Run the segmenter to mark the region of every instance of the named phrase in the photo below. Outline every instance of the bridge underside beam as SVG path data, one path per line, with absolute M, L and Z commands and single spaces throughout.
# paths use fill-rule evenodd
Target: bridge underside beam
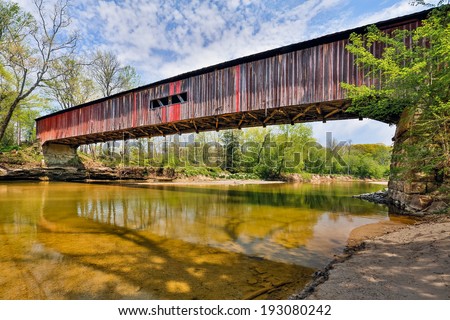
M 174 122 L 164 123 L 156 125 L 130 128 L 108 132 L 93 133 L 89 135 L 70 137 L 49 141 L 55 143 L 69 145 L 78 145 L 117 140 L 125 140 L 137 138 L 161 136 L 208 131 L 216 131 L 228 129 L 237 129 L 271 125 L 290 124 L 332 120 L 357 119 L 358 115 L 345 112 L 349 104 L 348 101 L 337 101 L 324 104 L 313 104 L 309 105 L 272 108 L 218 115 L 209 117 L 190 119 Z

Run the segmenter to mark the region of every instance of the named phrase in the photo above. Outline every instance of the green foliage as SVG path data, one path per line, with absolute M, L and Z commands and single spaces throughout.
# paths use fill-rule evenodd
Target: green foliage
M 407 107 L 425 106 L 430 107 L 448 102 L 449 92 L 449 72 L 448 74 L 450 28 L 448 23 L 449 19 L 449 7 L 445 6 L 434 11 L 430 18 L 425 21 L 424 25 L 412 31 L 404 30 L 396 30 L 391 34 L 387 34 L 379 30 L 374 26 L 369 27 L 366 35 L 352 34 L 347 50 L 356 56 L 356 63 L 365 70 L 365 76 L 370 77 L 375 76 L 378 80 L 378 84 L 370 87 L 343 84 L 344 88 L 348 90 L 348 95 L 352 100 L 352 107 L 347 111 L 357 113 L 363 116 L 389 123 L 397 123 L 401 112 Z M 371 49 L 374 44 L 383 44 L 385 48 L 381 56 L 372 53 Z M 410 37 L 414 40 L 409 46 L 403 40 Z
M 386 171 L 382 166 L 377 163 L 374 159 L 364 155 L 360 155 L 351 157 L 352 170 L 352 174 L 361 178 L 383 178 Z
M 4 153 L 7 152 L 16 151 L 20 149 L 20 146 L 11 144 L 7 145 L 4 146 L 0 145 L 0 152 Z
M 313 139 L 310 125 L 292 125 L 265 128 L 254 128 L 216 133 L 206 132 L 197 135 L 186 144 L 176 136 L 161 138 L 155 138 L 152 144 L 144 139 L 127 143 L 125 147 L 122 143 L 117 142 L 104 149 L 98 149 L 98 145 L 87 148 L 100 161 L 105 165 L 112 167 L 125 166 L 143 166 L 151 168 L 159 168 L 175 170 L 178 175 L 187 177 L 198 176 L 205 176 L 214 178 L 237 179 L 256 179 L 272 180 L 281 179 L 290 173 L 311 178 L 311 174 L 338 174 L 351 175 L 362 178 L 385 178 L 389 172 L 391 148 L 383 145 L 344 145 L 339 149 L 337 142 L 327 148 L 320 145 Z M 334 155 L 330 148 L 336 148 L 338 154 Z
M 279 178 L 282 174 L 289 173 L 299 173 L 304 171 L 305 167 L 305 163 L 304 159 L 307 157 L 308 149 L 308 144 L 315 141 L 312 136 L 312 130 L 310 126 L 306 125 L 282 125 L 275 128 L 266 129 L 262 128 L 251 128 L 244 131 L 242 144 L 244 148 L 241 157 L 243 166 L 248 172 L 252 172 L 256 174 L 261 178 L 270 180 Z
M 227 169 L 229 172 L 234 173 L 240 171 L 240 164 L 242 155 L 240 147 L 242 132 L 239 130 L 225 130 L 220 134 L 220 138 L 222 143 L 225 147 L 225 158 L 221 166 L 222 169 Z
M 11 145 L 9 146 L 0 146 L 0 163 L 4 165 L 11 166 L 35 165 L 39 165 L 42 160 L 42 156 L 39 149 L 39 146 L 35 145 L 21 146 L 16 146 Z
M 410 124 L 401 123 L 400 126 L 409 126 L 408 131 L 411 143 L 397 153 L 402 154 L 402 162 L 406 172 L 413 168 L 420 168 L 427 173 L 449 177 L 450 150 L 450 5 L 442 5 L 434 10 L 418 29 L 412 31 L 402 30 L 395 31 L 391 34 L 386 34 L 374 27 L 370 27 L 365 35 L 353 34 L 347 49 L 356 56 L 356 64 L 365 71 L 365 76 L 375 76 L 378 80 L 377 85 L 371 87 L 342 84 L 348 91 L 348 95 L 352 100 L 352 106 L 347 110 L 367 117 L 393 124 L 397 124 L 403 111 L 408 110 L 404 117 L 409 114 Z M 371 52 L 371 48 L 374 43 L 383 44 L 385 48 L 381 56 L 377 56 Z M 413 41 L 407 45 L 404 40 L 409 38 Z M 414 1 L 418 4 L 425 4 L 425 1 Z
M 225 174 L 225 178 L 230 179 L 244 180 L 251 179 L 259 179 L 259 177 L 256 173 L 242 172 L 236 172 L 238 173 L 234 173 L 226 175 Z
M 392 124 L 398 122 L 401 112 L 408 106 L 415 104 L 420 97 L 418 90 L 411 90 L 422 85 L 424 80 L 421 70 L 425 67 L 422 62 L 418 62 L 413 56 L 422 47 L 420 42 L 415 42 L 410 49 L 404 44 L 404 39 L 413 35 L 415 31 L 401 30 L 396 30 L 391 34 L 386 34 L 375 27 L 370 26 L 366 35 L 352 34 L 350 38 L 350 44 L 346 47 L 355 57 L 356 64 L 365 70 L 365 77 L 374 77 L 378 80 L 376 85 L 370 87 L 347 84 L 343 84 L 343 88 L 348 90 L 348 95 L 352 100 L 352 104 L 348 111 L 356 113 L 362 116 Z M 383 53 L 380 57 L 371 52 L 372 46 L 381 44 L 385 46 Z
M 375 86 L 369 87 L 364 85 L 359 87 L 352 85 L 343 83 L 342 87 L 347 90 L 348 96 L 352 99 L 352 103 L 351 107 L 347 109 L 347 112 L 355 113 L 361 116 L 390 124 L 394 124 L 397 123 L 403 110 L 411 104 L 407 101 L 399 97 L 391 90 L 382 90 L 384 89 L 377 90 Z
M 46 100 L 41 99 L 36 95 L 30 95 L 29 97 L 21 101 L 16 108 L 2 140 L 0 140 L 0 146 L 6 147 L 9 146 L 17 146 L 23 143 L 31 143 L 36 140 L 35 123 L 35 118 L 39 117 L 40 113 L 40 110 L 45 110 L 48 106 Z
M 187 177 L 198 176 L 202 175 L 206 176 L 208 175 L 208 171 L 206 167 L 192 167 L 190 166 L 188 167 L 177 169 L 178 173 L 182 174 Z
M 331 159 L 328 161 L 324 160 L 330 156 L 330 151 L 325 148 L 314 148 L 310 150 L 310 158 L 306 163 L 305 171 L 316 174 L 331 174 L 350 175 L 359 178 L 371 178 L 380 179 L 389 177 L 390 167 L 390 159 L 393 148 L 380 144 L 365 144 L 351 145 L 347 144 L 337 153 L 341 160 Z

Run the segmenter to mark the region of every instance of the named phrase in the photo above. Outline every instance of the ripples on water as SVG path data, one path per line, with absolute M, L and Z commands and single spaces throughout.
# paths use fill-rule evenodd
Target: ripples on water
M 361 183 L 321 184 L 284 184 L 217 186 L 193 186 L 147 185 L 131 186 L 45 182 L 41 183 L 0 183 L 0 271 L 0 299 L 207 299 L 284 298 L 308 282 L 313 271 L 321 267 L 344 248 L 350 231 L 356 227 L 388 218 L 386 207 L 352 199 L 350 195 L 379 190 L 380 186 Z

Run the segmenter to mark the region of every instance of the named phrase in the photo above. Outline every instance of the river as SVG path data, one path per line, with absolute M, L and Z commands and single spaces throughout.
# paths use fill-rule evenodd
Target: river
M 162 183 L 157 185 L 131 185 L 46 182 L 1 182 L 0 189 L 0 299 L 238 299 L 255 298 L 284 299 L 308 282 L 315 271 L 328 263 L 334 255 L 342 252 L 351 230 L 362 225 L 390 219 L 386 207 L 351 198 L 351 195 L 380 190 L 380 185 L 353 182 L 326 184 L 196 185 L 173 186 Z

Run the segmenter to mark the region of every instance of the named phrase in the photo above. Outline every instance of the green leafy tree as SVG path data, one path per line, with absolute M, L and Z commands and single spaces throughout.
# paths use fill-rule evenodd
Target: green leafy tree
M 343 84 L 352 100 L 352 106 L 347 110 L 363 116 L 408 128 L 410 142 L 397 154 L 401 154 L 403 166 L 407 172 L 412 168 L 419 168 L 425 173 L 448 177 L 450 165 L 450 27 L 450 5 L 442 5 L 434 10 L 418 29 L 412 31 L 400 30 L 387 34 L 371 26 L 365 35 L 352 34 L 347 49 L 356 56 L 356 63 L 366 71 L 366 75 L 378 78 L 378 85 L 369 87 Z M 385 47 L 381 56 L 374 55 L 370 49 L 375 44 L 381 44 Z M 404 38 L 412 38 L 412 43 L 406 44 Z M 409 119 L 409 123 L 405 124 L 405 119 Z M 398 122 L 402 114 L 402 122 Z
M 269 128 L 256 128 L 244 129 L 242 137 L 241 162 L 248 172 L 254 173 L 264 179 L 272 179 L 279 178 L 281 174 L 288 173 L 296 173 L 303 172 L 305 168 L 305 159 L 307 159 L 309 150 L 308 145 L 315 141 L 312 136 L 312 130 L 310 126 L 302 124 L 296 124 L 295 126 L 285 125 Z
M 220 138 L 224 148 L 224 154 L 225 158 L 221 165 L 222 169 L 225 169 L 233 173 L 238 171 L 240 167 L 240 154 L 241 156 L 240 147 L 240 137 L 243 133 L 239 130 L 225 130 L 220 133 Z

